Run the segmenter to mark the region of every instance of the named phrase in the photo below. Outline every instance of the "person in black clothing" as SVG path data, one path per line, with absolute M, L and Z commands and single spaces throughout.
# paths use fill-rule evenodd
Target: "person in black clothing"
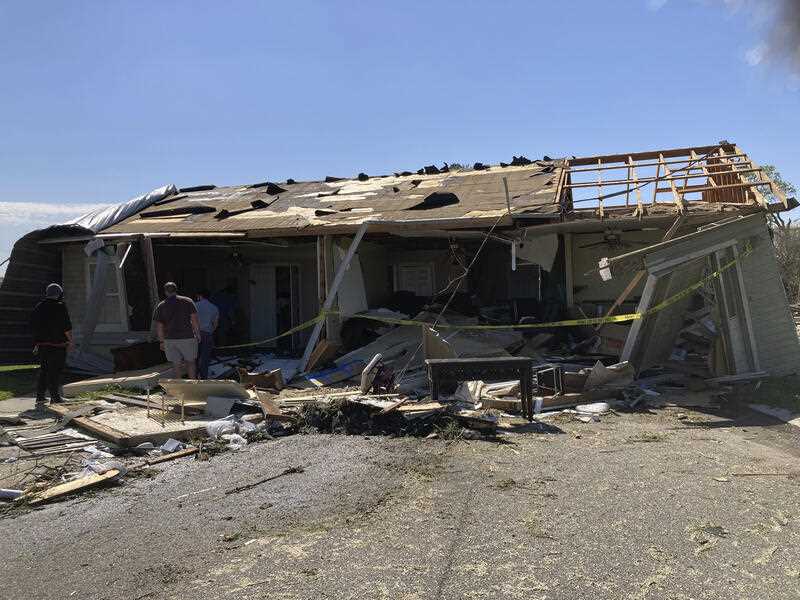
M 34 347 L 34 353 L 38 355 L 40 363 L 36 402 L 38 407 L 43 407 L 46 400 L 45 393 L 49 390 L 51 403 L 61 402 L 60 389 L 62 372 L 65 366 L 67 350 L 72 344 L 72 326 L 66 306 L 63 301 L 63 289 L 57 283 L 52 283 L 46 287 L 45 298 L 35 306 L 31 319 Z

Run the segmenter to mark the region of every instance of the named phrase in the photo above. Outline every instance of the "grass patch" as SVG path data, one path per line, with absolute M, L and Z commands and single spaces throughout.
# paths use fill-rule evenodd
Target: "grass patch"
M 35 391 L 38 375 L 38 365 L 12 365 L 0 366 L 0 401 L 19 396 L 30 394 Z
M 128 388 L 116 384 L 112 384 L 99 389 L 80 393 L 77 397 L 77 400 L 82 401 L 103 399 L 101 398 L 107 395 L 118 393 L 123 394 L 138 395 L 142 393 L 141 390 L 134 388 Z
M 795 412 L 800 412 L 800 376 L 792 375 L 791 376 L 771 378 L 762 380 L 759 386 L 753 385 L 744 386 L 736 392 L 736 399 L 749 404 L 763 404 L 786 409 Z

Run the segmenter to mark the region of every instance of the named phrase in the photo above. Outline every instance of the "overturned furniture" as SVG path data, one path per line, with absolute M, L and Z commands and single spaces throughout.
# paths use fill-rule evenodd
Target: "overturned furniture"
M 471 358 L 449 359 L 429 359 L 425 361 L 427 366 L 431 392 L 431 398 L 435 403 L 439 398 L 441 384 L 478 380 L 496 381 L 512 379 L 518 379 L 520 384 L 520 393 L 524 415 L 531 421 L 533 417 L 533 360 L 526 357 L 510 357 L 508 358 Z

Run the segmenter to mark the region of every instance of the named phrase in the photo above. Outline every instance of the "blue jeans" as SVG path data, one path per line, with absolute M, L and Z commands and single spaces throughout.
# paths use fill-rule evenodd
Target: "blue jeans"
M 208 370 L 210 361 L 214 348 L 214 340 L 213 333 L 204 331 L 200 331 L 201 336 L 198 349 L 197 368 L 197 377 L 204 380 L 208 378 Z

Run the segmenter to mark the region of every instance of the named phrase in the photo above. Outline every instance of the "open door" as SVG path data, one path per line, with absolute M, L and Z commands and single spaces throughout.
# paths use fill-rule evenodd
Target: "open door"
M 277 334 L 276 275 L 274 265 L 255 264 L 250 266 L 250 338 L 254 341 L 261 340 L 273 337 Z
M 274 337 L 300 323 L 300 274 L 298 265 L 253 264 L 250 268 L 250 339 L 256 341 Z M 299 346 L 299 333 L 273 341 L 268 345 L 288 350 Z

